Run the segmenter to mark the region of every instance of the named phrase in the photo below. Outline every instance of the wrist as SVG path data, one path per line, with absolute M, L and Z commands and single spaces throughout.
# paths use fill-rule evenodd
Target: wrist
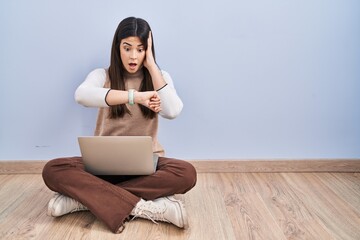
M 154 61 L 152 64 L 148 64 L 147 68 L 150 74 L 157 72 L 160 72 L 160 70 Z
M 134 91 L 134 92 L 134 104 L 141 104 L 141 98 L 142 100 L 141 93 L 142 92 Z

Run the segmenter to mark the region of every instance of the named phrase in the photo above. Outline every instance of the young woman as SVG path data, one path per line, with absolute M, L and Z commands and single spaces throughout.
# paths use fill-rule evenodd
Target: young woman
M 61 158 L 48 161 L 43 170 L 43 178 L 46 185 L 52 190 L 57 192 L 48 205 L 48 214 L 55 217 L 61 216 L 76 211 L 89 210 L 109 227 L 115 233 L 120 233 L 124 228 L 124 223 L 130 216 L 143 218 L 155 221 L 169 222 L 181 228 L 188 228 L 187 217 L 183 203 L 173 195 L 185 193 L 195 186 L 196 180 L 196 171 L 192 165 L 184 161 L 164 157 L 164 150 L 157 140 L 158 120 L 158 115 L 170 119 L 174 118 L 181 112 L 183 104 L 177 94 L 170 76 L 167 72 L 159 70 L 155 60 L 154 45 L 150 26 L 144 19 L 129 17 L 120 22 L 114 36 L 111 52 L 111 61 L 108 69 L 96 69 L 91 72 L 75 92 L 75 98 L 78 103 L 88 107 L 98 107 L 99 109 L 95 132 L 96 136 L 151 136 L 153 140 L 153 152 L 159 155 L 157 169 L 154 174 L 147 176 L 95 176 L 85 171 L 81 157 Z

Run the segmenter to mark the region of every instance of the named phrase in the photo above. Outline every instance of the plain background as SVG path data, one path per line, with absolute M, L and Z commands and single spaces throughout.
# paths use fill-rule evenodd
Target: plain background
M 158 65 L 171 74 L 178 92 L 184 103 L 183 113 L 176 120 L 161 119 L 159 137 L 169 156 L 187 159 L 269 159 L 360 158 L 360 0 L 307 0 L 297 1 L 275 0 L 169 1 L 61 0 L 0 0 L 0 74 L 1 79 L 0 98 L 0 160 L 39 160 L 67 156 L 79 155 L 77 136 L 93 134 L 97 109 L 85 108 L 75 103 L 73 94 L 76 88 L 94 68 L 109 66 L 111 42 L 117 25 L 125 17 L 134 16 L 146 19 L 152 26 Z

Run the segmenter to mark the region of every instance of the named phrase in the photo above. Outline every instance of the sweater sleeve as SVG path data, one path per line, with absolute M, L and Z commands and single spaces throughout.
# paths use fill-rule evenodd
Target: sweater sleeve
M 75 94 L 75 98 L 76 102 L 86 107 L 109 107 L 105 100 L 107 94 L 111 88 L 103 88 L 106 80 L 106 74 L 105 69 L 100 69 L 96 69 L 89 73 L 84 82 L 76 89 Z
M 183 105 L 183 104 L 176 91 L 172 80 L 169 74 L 166 72 L 162 70 L 162 74 L 164 79 L 167 84 L 167 85 L 159 90 L 158 91 L 161 101 L 161 106 L 162 110 L 158 113 L 163 117 L 169 119 L 173 119 L 177 117 L 180 113 L 182 111 Z

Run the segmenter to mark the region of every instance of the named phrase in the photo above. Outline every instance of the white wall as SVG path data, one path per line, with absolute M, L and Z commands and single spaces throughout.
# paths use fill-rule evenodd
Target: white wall
M 188 159 L 311 158 L 360 158 L 360 2 L 356 0 L 307 0 L 303 1 L 267 0 L 244 1 L 240 0 L 205 1 L 169 1 L 61 0 L 0 0 L 0 160 L 52 159 L 56 157 L 78 155 L 77 135 L 92 135 L 97 110 L 85 108 L 76 104 L 73 98 L 74 91 L 92 69 L 108 66 L 112 37 L 119 21 L 128 16 L 137 16 L 148 20 L 153 29 L 158 64 L 172 75 L 179 94 L 185 105 L 182 115 L 173 121 L 161 120 L 160 139 L 167 150 L 168 156 Z

